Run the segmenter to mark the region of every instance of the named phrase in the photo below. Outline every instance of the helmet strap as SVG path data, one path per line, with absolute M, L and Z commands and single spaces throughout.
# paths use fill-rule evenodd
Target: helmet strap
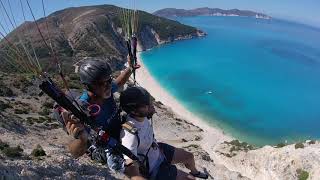
M 93 89 L 91 85 L 85 85 L 86 89 L 91 92 L 94 96 L 97 96 Z

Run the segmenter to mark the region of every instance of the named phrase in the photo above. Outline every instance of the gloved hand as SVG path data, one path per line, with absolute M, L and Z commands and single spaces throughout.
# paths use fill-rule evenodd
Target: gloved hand
M 114 171 L 115 172 L 124 173 L 125 167 L 125 161 L 123 157 L 123 156 L 120 155 L 113 152 L 111 148 L 106 149 L 102 148 L 99 148 L 94 145 L 91 145 L 88 150 L 89 150 L 89 155 L 91 158 L 91 159 L 100 163 L 107 164 L 110 170 Z
M 115 172 L 117 172 L 124 173 L 125 167 L 125 161 L 123 157 L 123 156 L 120 155 L 112 152 L 112 149 L 106 149 L 105 151 L 107 159 L 107 164 L 109 168 L 110 169 Z
M 89 151 L 89 155 L 91 158 L 91 159 L 100 163 L 105 164 L 107 163 L 106 152 L 105 154 L 104 149 L 100 148 L 98 148 L 94 145 L 91 145 L 88 150 Z

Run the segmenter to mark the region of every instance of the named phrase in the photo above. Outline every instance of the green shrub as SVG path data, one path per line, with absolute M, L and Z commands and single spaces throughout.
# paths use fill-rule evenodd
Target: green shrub
M 17 77 L 12 83 L 12 84 L 15 88 L 24 90 L 25 91 L 28 87 L 32 85 L 32 82 L 25 76 L 21 75 Z
M 2 150 L 4 154 L 8 157 L 14 157 L 12 158 L 17 157 L 21 157 L 22 155 L 23 149 L 19 146 L 15 147 L 9 147 L 5 148 Z
M 231 152 L 235 151 L 239 151 L 240 150 L 239 147 L 235 146 L 232 146 L 229 151 Z
M 304 148 L 304 144 L 302 143 L 296 143 L 295 145 L 295 149 Z
M 12 106 L 11 106 L 7 103 L 4 102 L 0 100 L 0 111 L 2 111 L 8 108 L 12 108 Z
M 52 122 L 52 119 L 50 117 L 46 116 L 42 117 L 42 116 L 37 117 L 39 118 L 33 117 L 27 117 L 27 119 L 26 119 L 28 124 L 32 124 L 31 125 L 35 123 L 39 123 L 50 122 L 48 123 Z
M 25 109 L 14 109 L 14 113 L 17 114 L 29 114 L 29 111 Z
M 45 107 L 41 109 L 43 110 L 38 113 L 38 114 L 42 116 L 46 116 L 50 115 L 51 112 L 52 111 L 47 108 Z
M 225 153 L 221 152 L 219 153 L 229 158 L 231 158 L 237 155 L 236 153 Z
M 61 127 L 61 125 L 57 123 L 54 123 L 50 124 L 50 125 L 52 129 L 56 129 Z
M 51 101 L 47 101 L 43 103 L 43 107 L 44 107 L 48 109 L 53 108 L 54 102 Z
M 276 145 L 276 148 L 281 148 L 286 146 L 286 144 L 284 143 L 280 143 Z
M 48 123 L 52 123 L 52 119 L 53 120 L 51 117 L 47 116 L 44 117 Z
M 68 76 L 71 81 L 79 81 L 80 83 L 79 79 L 80 81 L 80 76 L 78 74 L 72 73 L 70 74 L 68 75 L 70 76 Z
M 37 120 L 36 122 L 38 123 L 42 123 L 48 120 L 47 119 L 46 117 L 42 117 L 40 116 Z
M 183 148 L 199 148 L 199 145 L 194 144 L 190 144 L 192 145 L 189 145 Z
M 309 141 L 308 145 L 309 143 L 309 145 L 314 144 L 317 142 L 314 140 L 310 140 L 312 141 Z
M 24 108 L 29 107 L 31 106 L 27 103 L 19 101 L 15 101 L 17 102 L 14 102 L 14 105 L 23 107 Z
M 34 149 L 33 150 L 31 154 L 31 155 L 35 157 L 46 156 L 46 154 L 42 147 L 38 144 L 36 148 Z
M 31 117 L 27 117 L 27 123 L 31 125 L 35 124 L 33 123 L 36 122 L 39 120 L 37 118 Z
M 78 81 L 70 81 L 69 84 L 69 88 L 72 89 L 83 89 L 83 85 Z
M 0 84 L 0 96 L 9 97 L 14 96 L 14 94 L 12 90 L 6 86 L 2 84 Z
M 9 146 L 6 142 L 2 142 L 0 139 L 0 150 L 2 150 L 9 147 Z
M 301 169 L 297 169 L 296 171 L 298 176 L 298 180 L 307 180 L 309 176 L 309 173 L 308 172 Z
M 77 74 L 72 73 L 68 75 L 69 80 L 68 83 L 70 89 L 83 89 L 83 85 L 81 84 L 79 75 Z
M 238 141 L 240 140 L 233 140 L 229 142 L 225 141 L 224 143 L 229 145 L 233 145 L 232 146 L 230 150 L 230 152 L 243 150 L 246 151 L 253 150 L 254 148 L 253 146 L 248 144 L 249 143 L 243 142 Z

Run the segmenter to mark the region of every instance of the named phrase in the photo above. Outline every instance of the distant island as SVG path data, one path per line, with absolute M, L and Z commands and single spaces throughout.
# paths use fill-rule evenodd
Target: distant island
M 236 16 L 251 17 L 263 19 L 271 19 L 271 17 L 265 14 L 247 10 L 243 10 L 235 9 L 225 10 L 217 8 L 213 8 L 203 7 L 205 8 L 200 8 L 189 10 L 182 9 L 168 8 L 162 9 L 155 12 L 153 14 L 158 16 L 167 18 L 178 17 L 182 17 L 201 16 Z

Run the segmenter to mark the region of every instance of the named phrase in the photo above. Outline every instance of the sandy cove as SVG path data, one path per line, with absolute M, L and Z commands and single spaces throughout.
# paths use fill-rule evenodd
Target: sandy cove
M 204 130 L 203 135 L 203 139 L 201 143 L 203 148 L 209 152 L 212 152 L 212 151 L 216 145 L 220 144 L 225 141 L 229 141 L 233 139 L 232 137 L 226 134 L 220 129 L 210 126 L 203 120 L 192 113 L 188 110 L 182 105 L 170 94 L 163 88 L 161 86 L 150 73 L 146 66 L 144 65 L 140 54 L 137 54 L 138 61 L 141 66 L 141 68 L 137 71 L 136 75 L 136 79 L 139 84 L 140 85 L 148 90 L 152 95 L 156 101 L 159 101 L 170 108 L 179 118 L 185 119 L 188 121 Z M 211 153 L 210 156 L 215 156 Z
M 206 122 L 189 111 L 164 89 L 150 73 L 144 64 L 140 54 L 138 54 L 138 61 L 141 67 L 137 72 L 137 83 L 148 90 L 156 100 L 164 104 L 168 111 L 172 111 L 174 117 L 183 119 L 195 126 L 200 128 L 204 131 L 196 132 L 191 128 L 180 128 L 172 123 L 166 126 L 161 123 L 156 123 L 154 127 L 157 135 L 162 140 L 178 147 L 183 147 L 197 154 L 197 151 L 209 154 L 211 161 L 206 161 L 202 156 L 196 156 L 197 165 L 205 169 L 216 179 L 257 179 L 261 180 L 278 179 L 295 179 L 299 176 L 300 170 L 304 170 L 309 173 L 309 179 L 320 179 L 320 145 L 318 141 L 309 141 L 303 142 L 303 148 L 296 148 L 296 144 L 287 145 L 286 147 L 277 148 L 270 146 L 265 146 L 261 148 L 252 148 L 248 145 L 239 143 L 229 144 L 224 142 L 229 142 L 235 139 L 218 128 L 210 126 Z M 190 137 L 199 136 L 201 140 L 196 142 Z M 164 121 L 164 114 L 160 113 L 162 117 L 158 117 L 158 121 Z M 200 145 L 197 148 L 189 149 L 193 144 Z M 189 139 L 193 142 L 186 142 L 185 139 Z M 174 140 L 175 139 L 182 139 L 182 141 Z M 168 133 L 169 130 L 174 133 Z M 177 133 L 176 137 L 172 136 Z M 184 137 L 189 135 L 189 138 Z M 190 143 L 188 147 L 186 144 Z
M 177 147 L 183 148 L 193 153 L 195 157 L 197 167 L 209 174 L 209 179 L 228 180 L 296 180 L 300 175 L 308 176 L 308 180 L 320 180 L 320 143 L 317 141 L 309 141 L 276 148 L 270 146 L 266 146 L 262 148 L 256 148 L 244 143 L 234 140 L 229 136 L 224 134 L 223 131 L 217 128 L 211 127 L 195 115 L 191 113 L 162 88 L 142 64 L 142 68 L 137 71 L 138 81 L 141 85 L 148 89 L 157 101 L 155 105 L 157 113 L 153 116 L 153 124 L 156 139 L 161 142 L 166 142 Z M 69 153 L 65 146 L 73 138 L 68 136 L 56 122 L 47 122 L 30 124 L 23 119 L 14 114 L 14 108 L 8 108 L 0 113 L 0 140 L 6 142 L 12 147 L 20 145 L 23 150 L 22 157 L 12 158 L 6 157 L 0 150 L 0 177 L 6 176 L 12 179 L 44 179 L 48 178 L 52 179 L 126 179 L 123 175 L 110 172 L 106 166 L 101 164 L 92 162 L 89 157 L 84 156 L 78 159 L 74 159 Z M 25 107 L 29 107 L 37 112 L 41 110 L 41 106 L 48 101 L 48 97 L 44 96 L 37 98 L 31 98 L 25 94 L 15 98 L 14 102 L 19 102 Z M 46 152 L 46 156 L 39 158 L 33 158 L 30 154 L 39 143 Z M 13 98 L 0 97 L 0 100 L 4 102 L 11 102 Z M 178 165 L 179 168 L 189 172 L 184 167 Z M 30 114 L 39 117 L 34 112 Z M 142 62 L 140 57 L 139 61 Z

